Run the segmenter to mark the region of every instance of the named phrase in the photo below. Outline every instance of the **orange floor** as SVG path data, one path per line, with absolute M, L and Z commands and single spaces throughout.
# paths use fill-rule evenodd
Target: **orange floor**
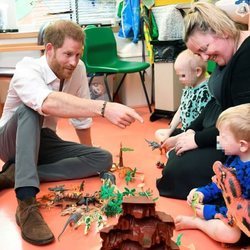
M 118 162 L 119 145 L 121 141 L 124 147 L 134 148 L 133 152 L 124 152 L 124 165 L 133 168 L 137 167 L 137 170 L 145 174 L 145 186 L 153 189 L 154 196 L 159 196 L 155 186 L 155 179 L 161 176 L 161 170 L 156 168 L 155 164 L 161 157 L 158 150 L 151 151 L 144 139 L 154 140 L 154 133 L 156 129 L 167 126 L 167 120 L 164 119 L 153 122 L 149 121 L 149 113 L 147 108 L 137 108 L 137 111 L 143 116 L 145 123 L 141 124 L 137 122 L 124 130 L 112 125 L 103 118 L 95 118 L 92 130 L 93 143 L 111 151 L 114 157 L 114 162 Z M 101 240 L 94 226 L 88 234 L 84 235 L 83 227 L 79 227 L 76 231 L 72 227 L 68 227 L 60 239 L 47 246 L 40 247 L 32 245 L 22 240 L 19 228 L 15 222 L 15 211 L 17 204 L 13 190 L 8 190 L 0 191 L 0 250 L 32 250 L 36 249 L 57 250 L 96 250 L 101 248 Z M 179 233 L 183 233 L 182 240 L 182 245 L 188 247 L 188 249 L 205 250 L 213 250 L 222 249 L 221 245 L 215 242 L 202 233 L 196 230 L 187 230 L 180 232 L 174 232 L 174 241 Z M 167 213 L 174 217 L 180 214 L 192 215 L 193 213 L 190 207 L 188 207 L 185 201 L 171 199 L 160 197 L 156 203 L 156 209 Z M 60 215 L 61 209 L 57 207 L 49 209 L 42 209 L 42 214 L 57 238 L 68 218 Z M 59 133 L 63 138 L 76 141 L 77 139 L 75 132 L 68 124 L 67 120 L 61 120 L 59 124 Z M 85 189 L 86 193 L 92 193 L 100 188 L 101 182 L 98 177 L 85 179 Z M 64 184 L 67 187 L 81 184 L 81 180 L 63 182 L 42 184 L 40 195 L 48 193 L 48 187 Z M 108 219 L 108 224 L 116 223 L 117 218 Z M 124 184 L 122 179 L 117 180 L 118 186 Z

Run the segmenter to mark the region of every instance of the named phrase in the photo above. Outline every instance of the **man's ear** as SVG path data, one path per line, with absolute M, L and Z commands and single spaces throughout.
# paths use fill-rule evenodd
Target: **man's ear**
M 240 140 L 240 151 L 243 152 L 243 153 L 248 151 L 250 147 L 250 146 L 249 142 L 248 142 L 244 140 Z
M 45 47 L 46 54 L 51 54 L 51 52 L 52 52 L 54 48 L 52 44 L 51 43 L 47 43 Z

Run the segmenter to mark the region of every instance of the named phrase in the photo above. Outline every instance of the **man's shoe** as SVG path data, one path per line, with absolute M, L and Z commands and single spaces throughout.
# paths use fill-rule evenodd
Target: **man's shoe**
M 15 184 L 15 164 L 13 163 L 6 162 L 2 168 L 2 171 L 0 173 L 0 190 L 2 190 L 8 188 L 13 188 Z
M 54 241 L 54 236 L 48 226 L 45 222 L 39 210 L 38 205 L 35 198 L 30 198 L 24 201 L 18 200 L 18 205 L 16 213 L 16 221 L 18 225 L 21 229 L 21 234 L 23 239 L 32 244 L 37 245 L 43 245 L 48 244 Z

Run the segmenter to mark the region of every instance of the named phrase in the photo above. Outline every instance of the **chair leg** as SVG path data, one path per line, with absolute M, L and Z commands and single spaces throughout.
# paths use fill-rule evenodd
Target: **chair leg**
M 150 113 L 152 113 L 151 105 L 149 99 L 146 88 L 145 84 L 145 80 L 144 73 L 140 72 L 139 72 L 141 80 L 142 85 L 145 95 L 148 106 Z
M 108 82 L 107 78 L 107 74 L 104 74 L 104 81 L 106 89 L 109 99 L 110 102 L 112 102 L 112 99 L 110 91 Z
M 125 73 L 122 78 L 117 88 L 113 97 L 113 100 L 115 100 L 115 98 L 117 95 L 122 85 L 122 83 L 123 83 L 125 78 L 127 74 Z
M 93 80 L 95 76 L 94 74 L 92 77 L 91 75 L 88 85 L 89 83 L 89 87 L 90 87 Z

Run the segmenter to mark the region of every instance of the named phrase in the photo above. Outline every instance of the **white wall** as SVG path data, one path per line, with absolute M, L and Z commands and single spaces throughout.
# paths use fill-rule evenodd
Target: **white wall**
M 39 50 L 35 50 L 27 51 L 29 50 L 25 51 L 21 51 L 5 52 L 1 52 L 0 55 L 0 67 L 12 67 L 14 68 L 17 62 L 21 60 L 22 58 L 26 56 L 34 57 L 38 57 L 40 56 L 40 52 Z M 37 38 L 23 38 L 19 39 L 0 39 L 0 44 L 6 44 L 31 43 L 35 43 L 37 42 Z

